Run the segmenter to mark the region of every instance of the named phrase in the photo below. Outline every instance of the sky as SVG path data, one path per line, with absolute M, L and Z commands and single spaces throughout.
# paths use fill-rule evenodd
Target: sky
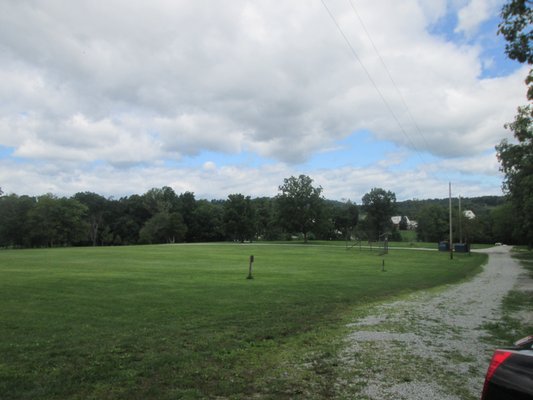
M 86 190 L 115 198 L 143 193 L 152 188 L 170 186 L 178 193 L 193 191 L 197 199 L 222 199 L 235 192 L 254 197 L 277 195 L 284 178 L 304 174 L 310 176 L 326 198 L 360 203 L 363 195 L 376 187 L 395 192 L 397 200 L 447 198 L 449 181 L 454 196 L 501 195 L 502 177 L 494 148 L 503 138 L 513 139 L 503 125 L 513 120 L 517 107 L 525 103 L 527 67 L 505 58 L 503 38 L 496 34 L 503 0 L 293 0 L 286 2 L 270 0 L 153 0 L 149 2 L 133 0 L 0 0 L 0 187 L 4 193 L 69 196 Z

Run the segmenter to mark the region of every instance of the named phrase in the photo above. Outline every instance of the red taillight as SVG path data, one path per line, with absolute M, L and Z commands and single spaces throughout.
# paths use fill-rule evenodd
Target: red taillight
M 487 382 L 491 380 L 496 370 L 512 353 L 508 351 L 498 350 L 496 350 L 493 356 L 487 372 L 486 378 Z
M 484 385 L 483 392 L 481 399 L 484 399 L 488 385 L 497 369 L 512 353 L 508 351 L 500 350 L 496 350 L 492 358 L 489 366 L 487 372 Z

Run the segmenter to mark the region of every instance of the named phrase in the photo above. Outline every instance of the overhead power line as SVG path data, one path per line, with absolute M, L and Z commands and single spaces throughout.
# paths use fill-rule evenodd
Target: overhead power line
M 404 106 L 407 113 L 416 129 L 418 134 L 423 140 L 427 148 L 429 148 L 429 145 L 424 135 L 410 110 L 410 109 L 402 93 L 398 87 L 388 67 L 380 53 L 377 47 L 365 25 L 362 18 L 358 12 L 354 4 L 353 0 L 349 0 L 350 5 L 370 42 L 381 63 Z
M 352 54 L 360 65 L 365 73 L 368 79 L 380 97 L 382 101 L 400 129 L 406 138 L 418 155 L 423 163 L 423 159 L 420 152 L 417 147 L 411 139 L 397 116 L 382 92 L 379 88 L 366 67 L 353 46 L 345 33 L 335 17 L 325 2 L 325 0 L 321 0 L 324 7 L 340 33 L 350 50 Z

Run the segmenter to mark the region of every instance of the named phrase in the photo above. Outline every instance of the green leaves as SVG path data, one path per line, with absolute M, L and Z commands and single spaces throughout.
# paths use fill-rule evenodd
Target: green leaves
M 396 208 L 396 197 L 394 193 L 390 191 L 386 191 L 381 188 L 374 188 L 362 197 L 363 209 L 366 213 L 365 223 L 369 232 L 369 237 L 376 240 L 378 236 L 388 231 L 391 227 L 391 220 Z
M 533 11 L 531 8 L 532 1 L 528 0 L 512 0 L 503 6 L 501 15 L 503 20 L 499 25 L 498 33 L 502 34 L 507 41 L 506 50 L 508 57 L 519 62 L 533 64 L 533 52 L 530 45 L 533 37 L 533 32 L 531 28 L 533 24 Z
M 509 194 L 516 215 L 521 222 L 520 228 L 516 234 L 518 242 L 533 246 L 533 177 L 533 126 L 533 106 L 529 104 L 519 108 L 514 121 L 505 125 L 505 128 L 510 130 L 517 140 L 518 144 L 511 144 L 505 139 L 496 147 L 498 159 L 501 165 L 501 170 L 506 175 L 503 187 Z M 502 21 L 499 26 L 499 31 L 507 41 L 506 52 L 509 57 L 522 63 L 526 62 L 531 65 L 533 61 L 533 51 L 531 44 L 533 37 L 533 13 L 531 0 L 511 0 L 502 7 Z M 533 101 L 533 76 L 531 70 L 525 82 L 528 87 L 527 98 Z
M 297 178 L 293 176 L 289 178 L 284 179 L 284 184 L 279 187 L 280 193 L 277 198 L 277 203 L 280 222 L 288 232 L 301 232 L 304 236 L 304 241 L 307 241 L 307 235 L 319 221 L 322 216 L 323 206 L 322 187 L 314 187 L 312 184 L 313 180 L 309 176 L 301 175 Z
M 170 213 L 163 211 L 156 214 L 146 222 L 140 232 L 140 241 L 146 243 L 173 243 L 182 241 L 187 230 L 187 226 L 184 224 L 182 216 L 178 212 Z
M 247 239 L 250 240 L 254 238 L 256 232 L 255 225 L 255 213 L 251 203 L 250 196 L 245 196 L 241 194 L 230 194 L 224 205 L 224 223 L 227 236 L 235 240 L 238 240 L 242 242 Z

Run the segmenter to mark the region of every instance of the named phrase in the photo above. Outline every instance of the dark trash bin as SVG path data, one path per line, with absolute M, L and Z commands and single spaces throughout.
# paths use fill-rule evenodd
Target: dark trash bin
M 449 243 L 446 241 L 442 241 L 444 242 L 439 242 L 439 243 L 438 247 L 439 251 L 448 251 L 450 250 Z
M 470 251 L 469 246 L 469 244 L 465 244 L 467 243 L 463 244 L 455 244 L 454 247 L 454 251 L 460 253 L 467 253 Z

